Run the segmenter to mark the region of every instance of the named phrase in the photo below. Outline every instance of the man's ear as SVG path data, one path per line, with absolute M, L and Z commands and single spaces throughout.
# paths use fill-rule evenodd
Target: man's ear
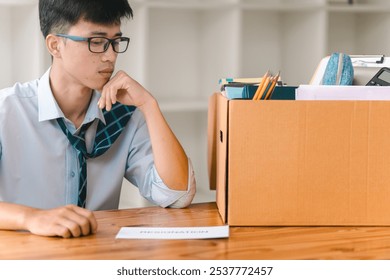
M 60 43 L 61 38 L 52 34 L 49 34 L 46 38 L 46 46 L 49 52 L 52 56 L 54 59 L 54 57 L 59 58 L 61 57 L 60 46 L 61 41 Z

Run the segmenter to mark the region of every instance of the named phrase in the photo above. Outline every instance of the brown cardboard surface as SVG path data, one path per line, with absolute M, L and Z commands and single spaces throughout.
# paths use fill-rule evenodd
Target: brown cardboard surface
M 228 204 L 227 197 L 227 188 L 228 184 L 227 179 L 228 159 L 227 155 L 228 141 L 228 104 L 227 99 L 220 99 L 220 96 L 218 96 L 217 101 L 217 120 L 216 131 L 217 137 L 216 166 L 216 190 L 217 188 L 216 197 L 216 202 L 220 213 L 222 218 L 225 223 L 227 222 L 226 218 L 227 204 Z
M 223 141 L 217 141 L 216 171 L 217 175 L 217 203 L 222 217 L 231 225 L 390 225 L 390 102 L 382 101 L 272 101 L 228 100 L 218 94 L 217 101 L 217 120 L 216 129 L 223 137 Z
M 210 96 L 208 106 L 208 159 L 207 157 L 208 163 L 209 187 L 212 191 L 216 189 L 216 150 L 217 140 L 218 140 L 216 131 L 217 119 L 217 112 L 216 108 L 217 104 L 217 95 L 213 94 L 215 95 Z

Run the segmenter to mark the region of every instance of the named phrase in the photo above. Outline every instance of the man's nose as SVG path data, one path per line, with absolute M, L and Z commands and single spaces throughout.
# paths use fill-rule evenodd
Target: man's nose
M 117 54 L 114 50 L 114 47 L 112 43 L 110 43 L 107 50 L 103 53 L 103 57 L 104 61 L 115 61 L 117 57 L 118 53 Z

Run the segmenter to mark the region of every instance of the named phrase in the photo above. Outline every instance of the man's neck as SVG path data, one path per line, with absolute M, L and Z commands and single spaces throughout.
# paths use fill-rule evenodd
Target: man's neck
M 65 116 L 68 119 L 74 124 L 76 128 L 80 127 L 84 119 L 89 106 L 92 95 L 92 90 L 86 87 L 69 83 L 66 78 L 63 78 L 57 73 L 52 69 L 50 76 L 50 84 L 52 91 L 54 97 Z

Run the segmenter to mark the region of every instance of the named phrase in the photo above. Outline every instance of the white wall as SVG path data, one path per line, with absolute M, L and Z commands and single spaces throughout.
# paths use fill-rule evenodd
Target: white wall
M 134 19 L 122 26 L 123 32 L 132 39 L 127 53 L 120 55 L 116 69 L 123 69 L 140 82 L 157 97 L 169 123 L 192 160 L 197 177 L 198 191 L 195 202 L 215 200 L 215 191 L 209 191 L 207 168 L 207 98 L 219 88 L 218 79 L 222 77 L 261 77 L 268 68 L 275 73 L 280 69 L 283 80 L 292 86 L 308 82 L 321 58 L 335 51 L 357 54 L 390 54 L 390 37 L 386 35 L 390 27 L 390 7 L 387 0 L 362 0 L 353 5 L 329 5 L 327 0 L 211 0 L 207 1 L 191 0 L 131 0 L 135 14 Z M 39 28 L 37 6 L 38 0 L 0 0 L 0 89 L 19 81 L 26 81 L 40 77 L 50 64 L 50 59 L 45 49 Z M 137 190 L 125 182 L 121 207 L 132 207 L 146 205 L 142 199 L 138 197 Z

